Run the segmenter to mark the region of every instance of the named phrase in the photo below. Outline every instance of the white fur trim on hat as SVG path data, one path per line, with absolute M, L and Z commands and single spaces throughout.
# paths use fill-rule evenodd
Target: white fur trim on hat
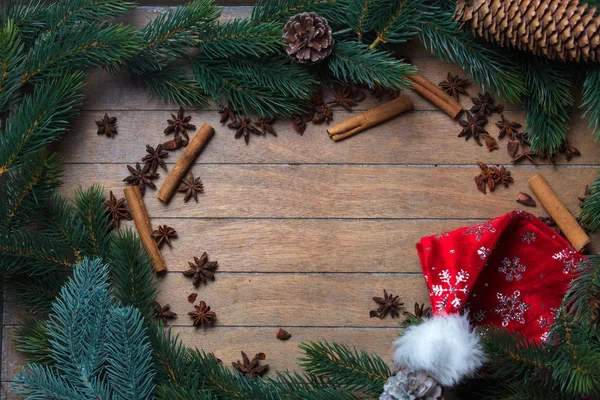
M 394 342 L 395 350 L 393 356 L 394 367 L 398 369 L 407 366 L 415 370 L 425 370 L 441 384 L 446 387 L 451 387 L 466 377 L 472 376 L 485 361 L 485 356 L 480 341 L 479 334 L 473 331 L 470 326 L 466 315 L 451 314 L 453 315 L 438 315 L 431 318 L 425 319 L 423 323 L 407 328 L 402 336 Z

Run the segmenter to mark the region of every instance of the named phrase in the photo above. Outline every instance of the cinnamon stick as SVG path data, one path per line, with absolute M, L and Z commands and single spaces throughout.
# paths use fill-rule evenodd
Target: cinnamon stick
M 124 193 L 128 203 L 129 208 L 138 232 L 140 238 L 143 244 L 152 258 L 154 267 L 156 272 L 159 273 L 166 271 L 167 269 L 164 259 L 153 238 L 152 237 L 152 229 L 150 223 L 148 214 L 140 190 L 138 186 L 132 186 L 124 189 Z
M 422 76 L 417 74 L 418 75 L 411 75 L 408 77 L 413 83 L 413 89 L 448 114 L 451 118 L 455 119 L 459 115 L 462 110 L 462 106 L 454 98 L 450 96 L 432 82 Z
M 375 107 L 367 111 L 357 115 L 330 128 L 327 131 L 332 139 L 337 142 L 338 141 L 354 135 L 378 124 L 388 120 L 402 113 L 413 109 L 414 105 L 410 97 L 406 95 L 402 95 L 397 98 Z
M 196 135 L 191 140 L 183 153 L 167 177 L 157 194 L 157 198 L 165 203 L 169 201 L 179 186 L 182 179 L 185 175 L 187 171 L 204 147 L 212 137 L 214 134 L 214 129 L 209 125 L 205 123 L 198 131 Z
M 571 244 L 577 251 L 581 251 L 591 240 L 573 216 L 564 205 L 549 185 L 543 176 L 538 173 L 529 180 L 529 185 L 547 211 L 554 220 Z

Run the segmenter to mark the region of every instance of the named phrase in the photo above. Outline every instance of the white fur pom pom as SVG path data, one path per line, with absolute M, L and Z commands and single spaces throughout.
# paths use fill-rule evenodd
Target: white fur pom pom
M 466 315 L 451 314 L 453 315 L 439 315 L 426 320 L 422 323 L 405 329 L 403 336 L 394 342 L 395 350 L 393 356 L 394 368 L 399 369 L 406 365 L 414 370 L 424 370 L 437 380 L 441 384 L 446 387 L 451 387 L 467 376 L 472 376 L 485 361 L 485 355 L 479 339 L 479 335 L 471 329 Z

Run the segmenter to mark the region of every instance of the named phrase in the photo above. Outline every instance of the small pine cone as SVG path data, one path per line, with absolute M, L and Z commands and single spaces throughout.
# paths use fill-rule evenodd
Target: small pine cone
M 384 386 L 384 391 L 378 400 L 443 400 L 442 394 L 443 390 L 440 384 L 433 378 L 423 371 L 414 371 L 408 368 L 404 368 L 397 372 L 394 376 L 390 377 Z
M 303 13 L 292 16 L 283 28 L 282 41 L 287 45 L 286 50 L 287 54 L 298 63 L 307 64 L 315 63 L 324 59 L 329 56 L 333 49 L 334 41 L 331 28 L 325 19 L 319 16 L 315 13 Z
M 595 15 L 597 9 L 577 0 L 458 0 L 454 18 L 472 30 L 474 36 L 505 47 L 512 47 L 551 59 L 565 61 L 600 62 L 600 16 Z

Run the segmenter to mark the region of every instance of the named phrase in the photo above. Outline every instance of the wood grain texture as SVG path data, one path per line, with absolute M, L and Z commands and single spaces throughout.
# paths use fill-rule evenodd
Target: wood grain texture
M 234 140 L 234 131 L 219 123 L 220 114 L 215 111 L 191 111 L 185 113 L 192 116 L 191 122 L 199 126 L 206 121 L 217 131 L 196 163 L 273 163 L 364 164 L 474 164 L 477 159 L 485 163 L 504 164 L 511 162 L 506 150 L 507 138 L 499 140 L 500 149 L 492 152 L 475 144 L 472 139 L 468 141 L 457 137 L 460 125 L 441 112 L 415 111 L 404 114 L 353 138 L 336 144 L 326 134 L 327 125 L 308 125 L 303 137 L 294 132 L 289 120 L 279 120 L 274 125 L 278 137 L 270 135 L 262 137 L 252 135 L 249 146 L 245 145 L 243 139 Z M 96 134 L 97 128 L 93 121 L 101 118 L 104 112 L 88 111 L 81 114 L 64 138 L 54 147 L 62 154 L 66 154 L 66 163 L 134 163 L 144 157 L 146 144 L 153 146 L 172 138 L 163 134 L 169 111 L 113 111 L 108 114 L 117 117 L 119 132 L 113 139 Z M 579 165 L 600 165 L 600 143 L 594 141 L 594 137 L 587 128 L 587 121 L 573 115 L 573 129 L 569 134 L 569 141 L 583 152 L 581 156 L 573 158 L 569 164 L 562 154 L 555 157 L 556 164 Z M 509 119 L 524 123 L 525 115 L 520 112 L 506 114 Z M 171 152 L 165 160 L 168 164 L 175 164 L 182 151 Z M 493 117 L 488 124 L 488 132 L 497 137 L 498 130 L 494 123 L 498 117 Z M 354 115 L 343 110 L 338 110 L 335 122 Z M 547 160 L 538 160 L 545 164 Z
M 150 217 L 161 216 L 196 218 L 432 218 L 478 219 L 494 217 L 517 208 L 515 199 L 519 191 L 528 191 L 527 180 L 536 172 L 541 171 L 572 213 L 578 211 L 578 198 L 586 184 L 591 184 L 597 173 L 597 168 L 534 168 L 527 166 L 510 168 L 516 182 L 508 189 L 501 187 L 486 195 L 478 192 L 473 180 L 480 168 L 473 166 L 460 167 L 390 166 L 302 165 L 196 165 L 190 170 L 204 182 L 205 192 L 199 196 L 199 203 L 192 202 L 184 203 L 181 192 L 167 206 L 154 197 L 156 192 L 148 190 L 144 198 Z M 119 194 L 125 186 L 120 180 L 128 174 L 124 165 L 71 164 L 66 166 L 63 193 L 72 194 L 78 185 L 88 186 L 90 182 L 95 182 Z

